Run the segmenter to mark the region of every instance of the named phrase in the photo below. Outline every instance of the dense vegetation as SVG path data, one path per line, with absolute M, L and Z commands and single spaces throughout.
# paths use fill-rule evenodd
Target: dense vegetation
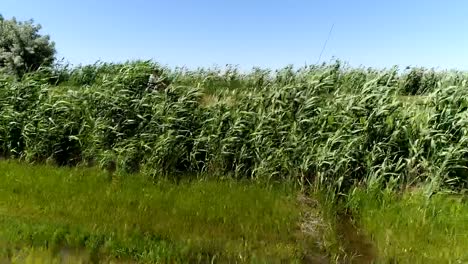
M 219 69 L 163 69 L 164 76 L 171 84 L 163 91 L 146 91 L 149 74 L 160 65 L 138 61 L 121 64 L 100 63 L 71 69 L 64 67 L 26 74 L 20 81 L 3 75 L 0 81 L 0 152 L 2 156 L 21 159 L 31 162 L 51 162 L 60 165 L 95 164 L 124 173 L 142 172 L 152 176 L 206 173 L 264 180 L 292 180 L 304 185 L 314 182 L 339 190 L 344 190 L 357 183 L 388 185 L 403 187 L 424 182 L 430 183 L 432 191 L 442 188 L 461 190 L 468 182 L 466 142 L 468 105 L 466 75 L 460 72 L 437 72 L 422 69 L 396 70 L 378 70 L 346 67 L 338 62 L 319 66 L 308 66 L 298 69 L 289 67 L 276 71 L 256 69 L 244 74 L 234 67 Z

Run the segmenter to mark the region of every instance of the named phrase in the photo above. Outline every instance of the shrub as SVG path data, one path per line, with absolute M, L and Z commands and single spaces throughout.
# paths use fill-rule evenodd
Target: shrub
M 38 70 L 41 66 L 44 67 L 51 66 L 54 60 L 55 51 L 54 42 L 51 42 L 48 35 L 41 35 L 39 32 L 42 27 L 38 24 L 34 24 L 33 20 L 23 22 L 19 22 L 14 18 L 7 20 L 0 16 L 0 68 L 21 78 L 26 72 Z

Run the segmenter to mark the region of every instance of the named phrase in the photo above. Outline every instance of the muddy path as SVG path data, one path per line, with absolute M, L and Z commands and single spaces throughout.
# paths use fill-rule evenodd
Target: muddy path
M 308 195 L 300 194 L 298 197 L 298 202 L 302 208 L 303 213 L 301 221 L 299 225 L 300 233 L 305 244 L 304 246 L 307 250 L 306 254 L 302 260 L 302 263 L 319 264 L 325 264 L 330 263 L 329 255 L 326 251 L 321 235 L 326 227 L 322 215 L 321 217 L 319 202 L 316 200 L 309 197 Z

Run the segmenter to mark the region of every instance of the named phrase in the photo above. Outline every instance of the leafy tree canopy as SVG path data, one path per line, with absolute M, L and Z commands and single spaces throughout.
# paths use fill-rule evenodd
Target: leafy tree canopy
M 29 71 L 34 71 L 38 69 L 42 66 L 50 66 L 54 63 L 55 47 L 55 43 L 51 41 L 49 35 L 40 35 L 41 25 L 39 24 L 34 24 L 33 20 L 22 22 L 17 21 L 14 17 L 10 20 L 6 19 L 0 14 L 0 69 L 9 73 L 14 74 L 20 77 Z

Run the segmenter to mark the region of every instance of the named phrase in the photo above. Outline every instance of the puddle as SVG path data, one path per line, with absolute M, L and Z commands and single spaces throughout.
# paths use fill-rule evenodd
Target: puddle
M 132 264 L 137 262 L 130 260 L 126 260 L 120 259 L 110 258 L 104 255 L 97 253 L 93 253 L 88 250 L 72 248 L 62 247 L 58 252 L 56 257 L 62 262 L 59 263 L 70 263 L 91 264 L 104 263 L 121 264 L 125 263 Z
M 337 222 L 336 231 L 339 237 L 340 244 L 343 248 L 344 252 L 343 256 L 336 261 L 339 263 L 366 264 L 375 263 L 377 258 L 376 249 L 369 239 L 359 230 L 354 223 L 351 215 L 342 213 L 337 216 Z M 302 195 L 298 198 L 300 204 L 304 206 L 304 214 L 301 223 L 301 233 L 311 238 L 320 239 L 320 236 L 316 235 L 320 233 L 324 224 L 319 212 L 320 208 L 318 201 L 312 199 L 306 196 Z M 331 263 L 329 256 L 323 251 L 323 247 L 320 245 L 320 241 L 317 240 L 317 245 L 307 245 L 310 250 L 303 260 L 303 263 L 314 263 L 322 264 Z
M 62 247 L 57 253 L 56 251 L 55 257 L 59 259 L 62 263 L 99 263 L 99 258 L 96 256 L 92 256 L 89 251 L 82 249 L 77 249 Z
M 345 259 L 346 263 L 365 264 L 371 263 L 375 263 L 377 257 L 376 250 L 374 246 L 365 235 L 361 232 L 359 230 L 353 222 L 351 214 L 343 214 L 345 213 L 338 215 L 337 227 L 337 231 L 340 237 L 339 238 L 344 248 L 345 254 Z
M 135 261 L 129 260 L 123 260 L 111 258 L 98 254 L 93 254 L 88 250 L 76 248 L 62 247 L 52 250 L 33 248 L 25 247 L 27 248 L 18 248 L 14 250 L 6 250 L 11 252 L 5 256 L 0 256 L 0 264 L 23 263 L 39 263 L 76 264 L 74 263 L 85 264 L 110 263 L 116 264 L 131 263 L 136 263 Z

